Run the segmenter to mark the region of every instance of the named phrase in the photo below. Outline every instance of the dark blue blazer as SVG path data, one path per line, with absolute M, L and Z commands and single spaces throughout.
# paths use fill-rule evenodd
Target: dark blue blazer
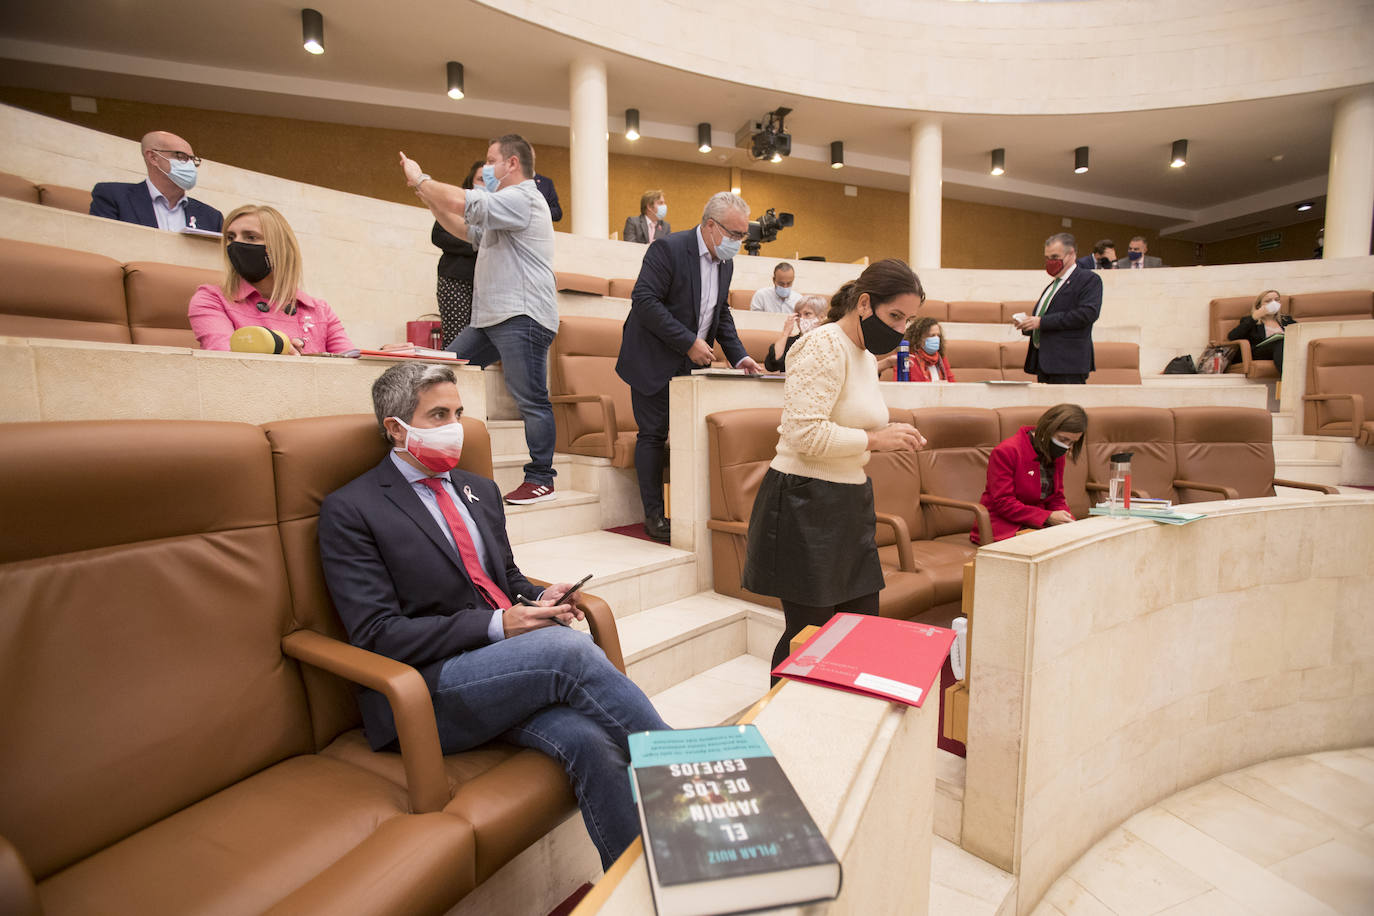
M 551 220 L 556 223 L 561 220 L 563 214 L 554 182 L 550 178 L 536 173 L 534 177 L 537 188 L 545 198 L 550 210 Z
M 89 213 L 93 215 L 158 228 L 152 202 L 146 182 L 141 181 L 132 183 L 104 182 L 96 184 L 93 190 Z M 220 211 L 208 205 L 188 197 L 186 211 L 188 226 L 191 217 L 195 217 L 196 228 L 211 231 L 223 231 L 223 217 Z
M 1100 314 L 1103 292 L 1102 280 L 1096 271 L 1075 269 L 1056 293 L 1040 322 L 1040 342 L 1037 367 L 1040 373 L 1058 375 L 1087 374 L 1095 369 L 1091 334 L 1092 326 Z M 1026 372 L 1034 373 L 1033 350 L 1033 346 L 1027 348 Z
M 646 396 L 662 392 L 674 376 L 688 374 L 696 366 L 685 356 L 697 337 L 701 292 L 701 277 L 696 227 L 655 240 L 646 251 L 632 295 L 630 312 L 623 326 L 621 347 L 615 371 L 636 391 Z M 705 339 L 709 346 L 718 340 L 731 366 L 748 356 L 739 339 L 727 301 L 734 262 L 725 260 L 718 265 L 718 295 L 712 323 Z
M 462 562 L 419 497 L 387 455 L 378 466 L 327 496 L 321 505 L 318 534 L 320 553 L 328 589 L 352 644 L 417 667 L 433 694 L 444 660 L 489 644 L 487 633 L 492 611 L 473 585 Z M 513 601 L 519 596 L 535 599 L 543 590 L 529 582 L 516 566 L 507 534 L 501 492 L 491 479 L 456 469 L 449 474 L 461 496 L 468 486 L 477 500 L 464 502 L 481 531 L 491 563 L 493 579 Z M 374 750 L 384 747 L 397 738 L 393 716 L 383 694 L 363 689 L 358 695 L 367 737 Z

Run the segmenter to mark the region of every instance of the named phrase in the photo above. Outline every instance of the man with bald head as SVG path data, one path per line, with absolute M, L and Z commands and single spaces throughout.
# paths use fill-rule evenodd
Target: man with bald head
M 196 184 L 200 161 L 187 141 L 169 132 L 153 131 L 142 137 L 141 150 L 148 177 L 145 181 L 129 183 L 103 182 L 94 186 L 89 213 L 94 215 L 171 231 L 180 231 L 186 228 L 222 232 L 223 217 L 220 211 L 186 195 Z

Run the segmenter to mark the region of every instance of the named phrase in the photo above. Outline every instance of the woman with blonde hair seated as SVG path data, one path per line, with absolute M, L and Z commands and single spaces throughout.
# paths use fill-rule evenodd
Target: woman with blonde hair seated
M 1258 295 L 1251 313 L 1241 318 L 1236 327 L 1229 332 L 1228 340 L 1234 341 L 1245 339 L 1250 340 L 1252 357 L 1258 359 L 1272 359 L 1281 373 L 1283 365 L 1285 329 L 1297 321 L 1290 316 L 1280 314 L 1281 294 L 1276 290 L 1270 289 Z
M 232 211 L 225 219 L 223 235 L 224 277 L 219 285 L 205 284 L 197 288 L 189 302 L 188 315 L 200 347 L 206 350 L 229 350 L 232 332 L 242 327 L 259 326 L 281 332 L 290 342 L 290 355 L 321 352 L 338 353 L 355 349 L 337 316 L 326 302 L 312 297 L 300 289 L 302 266 L 299 246 L 290 226 L 276 208 L 246 204 Z

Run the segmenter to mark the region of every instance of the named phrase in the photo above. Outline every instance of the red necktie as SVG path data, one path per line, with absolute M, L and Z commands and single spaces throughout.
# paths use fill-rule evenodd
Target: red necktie
M 435 492 L 442 513 L 448 525 L 464 567 L 473 583 L 493 609 L 505 609 L 513 603 L 487 574 L 481 562 L 469 531 L 454 503 L 439 478 L 427 477 L 419 481 Z

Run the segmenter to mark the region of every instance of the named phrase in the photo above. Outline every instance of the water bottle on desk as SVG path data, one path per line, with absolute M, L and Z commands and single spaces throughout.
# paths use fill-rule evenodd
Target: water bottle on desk
M 896 381 L 910 381 L 909 364 L 909 353 L 910 345 L 908 340 L 903 339 L 898 347 L 894 377 Z
M 443 339 L 441 331 L 439 327 L 433 327 L 430 332 L 429 337 L 429 342 L 428 346 L 433 349 L 443 349 Z
M 1114 516 L 1125 515 L 1130 508 L 1131 474 L 1131 460 L 1134 453 L 1127 451 L 1112 454 L 1109 468 L 1108 491 L 1109 514 Z

